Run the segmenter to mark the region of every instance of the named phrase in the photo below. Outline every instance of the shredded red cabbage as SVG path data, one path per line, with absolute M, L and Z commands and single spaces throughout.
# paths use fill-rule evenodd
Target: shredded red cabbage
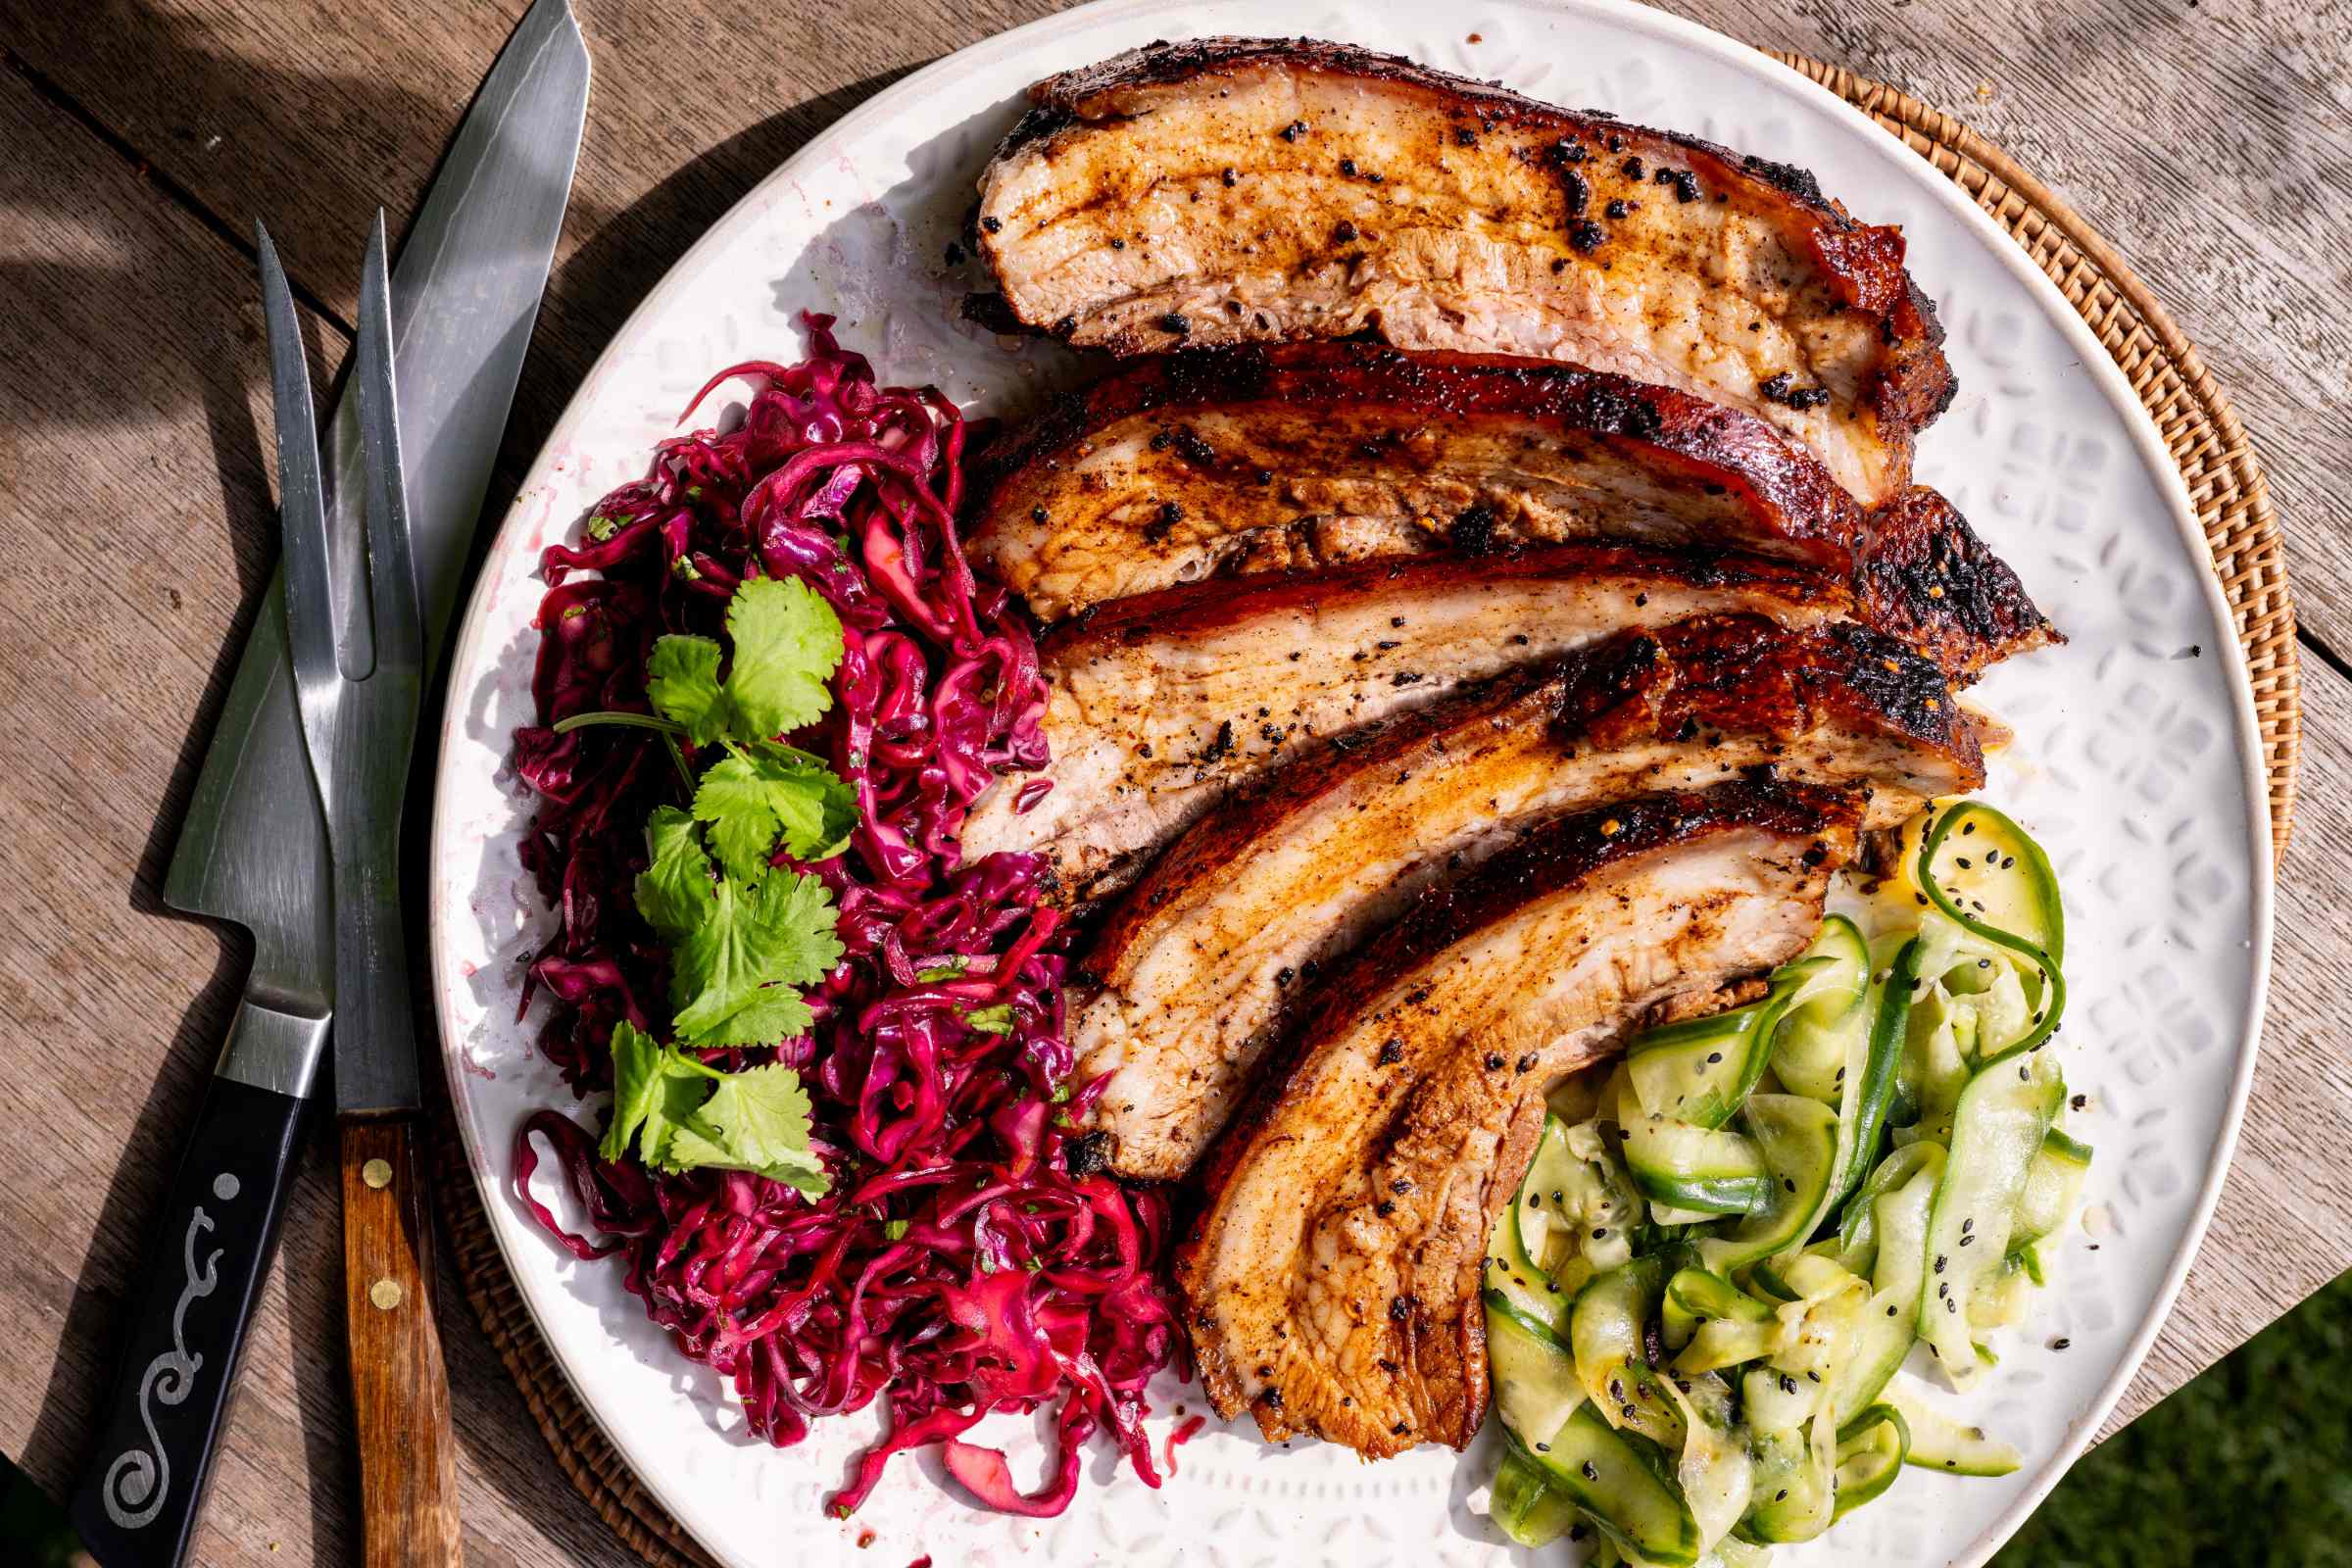
M 877 387 L 866 361 L 836 346 L 828 318 L 808 316 L 808 360 L 739 365 L 712 378 L 680 419 L 732 377 L 759 383 L 740 426 L 662 442 L 648 476 L 604 498 L 581 544 L 548 548 L 534 690 L 539 723 L 515 732 L 515 767 L 541 798 L 523 857 L 562 921 L 525 982 L 556 1003 L 540 1044 L 579 1095 L 610 1086 L 610 1034 L 618 1019 L 661 1033 L 666 957 L 632 906 L 649 811 L 682 797 L 662 734 L 607 724 L 555 733 L 559 719 L 593 710 L 647 710 L 645 659 L 662 632 L 717 633 L 726 603 L 745 574 L 798 575 L 827 597 L 846 630 L 832 711 L 794 743 L 822 754 L 858 793 L 862 816 L 848 853 L 810 868 L 835 890 L 846 959 L 808 998 L 819 1019 L 810 1036 L 771 1050 L 710 1054 L 723 1066 L 782 1058 L 803 1073 L 833 1186 L 821 1200 L 744 1172 L 662 1174 L 599 1158 L 596 1135 L 553 1108 L 531 1115 L 515 1138 L 515 1186 L 540 1221 L 579 1257 L 621 1256 L 628 1285 L 685 1354 L 731 1377 L 756 1432 L 781 1447 L 805 1438 L 810 1420 L 886 1399 L 891 1426 L 830 1506 L 844 1516 L 868 1496 L 893 1452 L 944 1441 L 949 1471 L 990 1505 L 1032 1516 L 1057 1515 L 1074 1495 L 1086 1438 L 1106 1427 L 1147 1484 L 1159 1484 L 1142 1426 L 1149 1378 L 1184 1352 L 1164 1268 L 1166 1200 L 1099 1175 L 1073 1121 L 1061 994 L 1066 942 L 1035 857 L 1001 855 L 962 864 L 956 836 L 969 804 L 998 771 L 1042 769 L 1044 687 L 1030 631 L 1002 587 L 976 582 L 956 541 L 965 425 L 936 390 Z M 1059 1453 L 1039 1494 L 1014 1490 L 1001 1455 L 957 1441 L 985 1414 L 1058 1402 Z M 594 1233 L 575 1237 L 528 1194 L 543 1137 Z M 1009 1006 L 1008 1033 L 970 1028 L 968 1013 Z

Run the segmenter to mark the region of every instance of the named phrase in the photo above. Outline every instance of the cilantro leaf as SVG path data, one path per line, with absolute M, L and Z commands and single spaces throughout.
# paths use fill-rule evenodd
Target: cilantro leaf
M 767 876 L 747 891 L 730 878 L 714 884 L 712 908 L 705 919 L 678 942 L 672 956 L 671 999 L 676 1011 L 673 1025 L 682 1042 L 703 1048 L 736 1045 L 766 1045 L 806 1032 L 814 1019 L 807 1004 L 791 988 L 817 982 L 840 960 L 844 950 L 834 930 L 835 918 L 831 890 L 814 876 L 793 873 Z
M 788 1183 L 812 1196 L 821 1196 L 827 1186 L 822 1160 L 810 1147 L 810 1104 L 795 1071 L 779 1063 L 719 1076 L 713 1091 L 670 1144 L 667 1160 L 676 1168 L 710 1167 L 750 1171 Z
M 780 834 L 787 852 L 802 860 L 824 859 L 842 852 L 856 820 L 857 801 L 851 787 L 818 762 L 789 749 L 750 751 L 731 747 L 729 755 L 704 774 L 694 800 L 693 816 L 711 824 L 711 842 L 729 875 L 749 886 L 764 876 Z
M 613 1058 L 614 1100 L 612 1118 L 600 1146 L 600 1155 L 610 1162 L 624 1158 L 633 1140 L 644 1162 L 659 1165 L 666 1156 L 671 1140 L 704 1100 L 710 1070 L 662 1046 L 624 1019 L 615 1024 L 611 1043 Z
M 735 648 L 726 692 L 745 739 L 769 739 L 811 723 L 832 706 L 828 682 L 843 655 L 843 630 L 835 611 L 816 591 L 799 578 L 760 577 L 744 580 L 730 603 L 726 620 Z
M 659 637 L 648 662 L 648 695 L 658 712 L 686 727 L 691 740 L 700 747 L 716 739 L 726 730 L 733 710 L 716 677 L 722 650 L 715 640 L 692 635 L 669 634 Z
M 637 877 L 634 897 L 639 912 L 664 941 L 676 945 L 702 924 L 716 904 L 710 859 L 701 843 L 693 818 L 679 808 L 663 806 L 652 811 L 647 830 L 651 858 L 648 868 Z
M 810 1106 L 795 1071 L 778 1063 L 731 1074 L 719 1072 L 672 1047 L 664 1047 L 623 1019 L 613 1030 L 614 1104 L 599 1152 L 607 1161 L 624 1160 L 633 1142 L 644 1164 L 674 1173 L 704 1167 L 750 1171 L 788 1184 L 812 1198 L 822 1196 L 830 1185 L 820 1156 L 810 1148 Z

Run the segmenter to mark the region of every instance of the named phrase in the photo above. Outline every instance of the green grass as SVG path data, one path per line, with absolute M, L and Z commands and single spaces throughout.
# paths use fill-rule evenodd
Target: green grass
M 2352 1275 L 2346 1275 L 2079 1462 L 1992 1566 L 2002 1568 L 2352 1568 Z M 0 1456 L 0 1562 L 31 1568 L 68 1568 L 74 1542 L 55 1506 Z

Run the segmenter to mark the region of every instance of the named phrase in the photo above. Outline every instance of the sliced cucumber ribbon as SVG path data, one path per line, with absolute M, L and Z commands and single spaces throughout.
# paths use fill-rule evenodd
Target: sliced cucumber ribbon
M 1923 835 L 1914 876 L 1920 889 L 1936 909 L 1977 937 L 2019 956 L 2040 980 L 2027 1033 L 1985 1057 L 1988 1061 L 2037 1049 L 2058 1027 L 2065 1005 L 2063 906 L 2053 869 L 2038 845 L 2005 814 L 1978 801 L 1964 801 L 1937 813 Z M 2024 935 L 1990 921 L 1996 903 L 2003 915 L 2031 928 Z

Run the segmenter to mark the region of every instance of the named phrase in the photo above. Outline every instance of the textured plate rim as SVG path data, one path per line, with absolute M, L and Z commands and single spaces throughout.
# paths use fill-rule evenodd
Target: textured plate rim
M 2080 1420 L 2011 1505 L 1948 1561 L 1954 1568 L 1980 1568 L 2019 1528 L 2084 1450 L 2141 1366 L 2169 1315 L 2208 1231 L 2240 1135 L 2259 1054 L 2273 956 L 2275 874 L 2259 727 L 2243 647 L 2185 483 L 2151 417 L 2095 335 L 2020 245 L 1969 197 L 1853 105 L 1794 70 L 1716 28 L 1627 0 L 1486 0 L 1490 6 L 1546 21 L 1576 12 L 1647 36 L 1666 49 L 1701 52 L 1772 88 L 1785 88 L 1860 133 L 1897 179 L 1956 216 L 2054 323 L 2134 441 L 2143 467 L 2155 474 L 2181 543 L 2206 568 L 2196 573 L 2209 620 L 2223 632 L 2248 843 L 2259 858 L 2248 881 L 2251 958 L 2234 1076 L 2189 1222 L 2124 1352 Z M 932 83 L 1066 32 L 1152 17 L 1181 18 L 1192 0 L 1093 0 L 974 42 L 916 71 L 819 130 L 700 235 L 629 314 L 587 371 L 532 463 L 488 550 L 495 557 L 518 547 L 526 527 L 521 498 L 545 481 L 615 363 L 711 255 L 765 217 L 765 195 L 867 134 L 868 127 L 921 103 Z M 496 1160 L 474 1157 L 467 1161 L 506 1268 L 574 1395 L 648 1492 L 714 1560 L 730 1560 L 695 1522 L 700 1510 L 657 1466 L 648 1466 L 571 1376 L 565 1352 L 550 1330 L 538 1295 L 549 1286 L 544 1266 L 521 1264 L 498 1216 L 508 1185 Z M 455 913 L 442 899 L 445 845 L 438 825 L 463 708 L 453 703 L 444 713 L 435 782 L 429 875 L 430 958 L 444 1069 L 469 1156 L 483 1155 L 465 1106 L 464 1044 L 450 1020 L 461 975 L 448 937 Z M 490 623 L 487 568 L 469 591 L 451 673 L 473 669 Z

